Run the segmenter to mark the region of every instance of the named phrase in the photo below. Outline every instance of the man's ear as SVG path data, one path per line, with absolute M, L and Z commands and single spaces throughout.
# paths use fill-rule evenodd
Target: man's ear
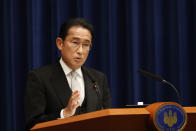
M 58 37 L 56 39 L 56 45 L 59 50 L 62 50 L 63 45 L 63 41 L 62 38 Z

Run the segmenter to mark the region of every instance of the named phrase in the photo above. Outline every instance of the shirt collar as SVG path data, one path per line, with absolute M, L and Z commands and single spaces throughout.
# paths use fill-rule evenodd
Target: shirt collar
M 67 66 L 67 65 L 62 59 L 62 57 L 61 57 L 59 62 L 60 62 L 61 67 L 62 67 L 65 74 L 66 76 L 73 70 L 71 68 Z M 78 75 L 82 77 L 83 75 L 82 74 L 81 67 L 75 70 L 78 74 Z

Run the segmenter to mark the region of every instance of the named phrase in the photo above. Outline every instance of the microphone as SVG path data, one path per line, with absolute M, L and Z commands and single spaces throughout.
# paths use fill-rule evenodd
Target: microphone
M 179 105 L 181 103 L 180 99 L 180 95 L 178 91 L 173 84 L 172 84 L 164 79 L 153 74 L 148 72 L 141 69 L 138 69 L 138 72 L 144 76 L 151 78 L 165 84 L 169 85 L 169 87 L 171 87 L 175 92 L 178 98 Z

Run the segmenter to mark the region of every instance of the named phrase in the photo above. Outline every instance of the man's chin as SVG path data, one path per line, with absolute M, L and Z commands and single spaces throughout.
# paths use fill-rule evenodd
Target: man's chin
M 81 67 L 83 64 L 79 63 L 81 64 L 77 64 L 73 66 L 74 70 L 75 70 Z

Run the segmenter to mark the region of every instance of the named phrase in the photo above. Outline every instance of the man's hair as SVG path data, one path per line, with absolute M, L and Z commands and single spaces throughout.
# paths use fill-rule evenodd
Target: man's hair
M 93 30 L 93 25 L 92 25 L 89 23 L 88 22 L 86 19 L 82 18 L 74 18 L 70 19 L 65 22 L 61 25 L 59 36 L 61 38 L 64 40 L 68 34 L 69 29 L 74 26 L 80 26 L 90 31 L 91 35 L 92 35 L 92 39 L 93 39 L 94 31 L 93 33 L 94 28 Z

